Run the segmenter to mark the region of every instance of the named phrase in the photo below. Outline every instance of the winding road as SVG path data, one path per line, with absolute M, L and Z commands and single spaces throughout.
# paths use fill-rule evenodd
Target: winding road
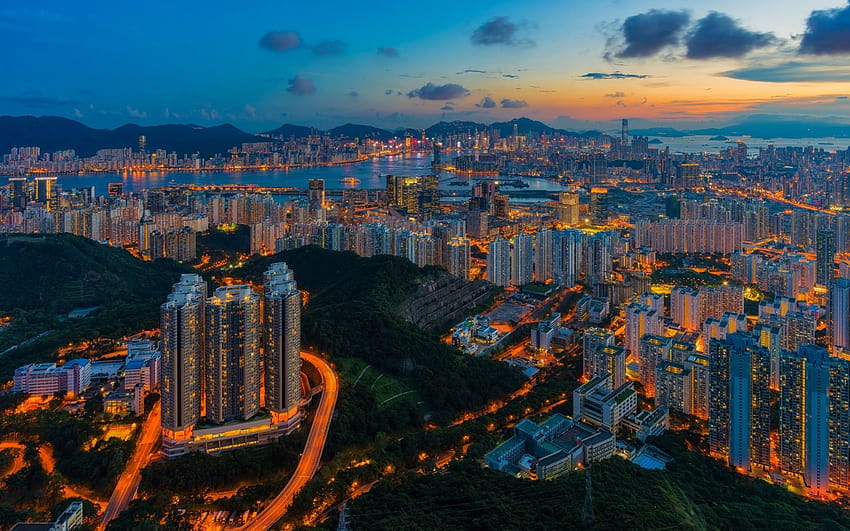
M 105 510 L 98 530 L 103 531 L 110 522 L 126 509 L 135 496 L 141 480 L 141 469 L 147 465 L 154 450 L 160 441 L 161 430 L 160 425 L 161 407 L 158 401 L 143 425 L 133 454 L 126 468 L 119 478 L 111 497 Z
M 315 474 L 320 464 L 322 454 L 337 401 L 339 386 L 337 375 L 324 359 L 306 352 L 302 352 L 301 356 L 304 361 L 313 365 L 322 376 L 324 387 L 319 405 L 316 411 L 303 453 L 292 477 L 282 490 L 264 509 L 255 520 L 238 529 L 246 531 L 265 531 L 271 528 L 284 514 L 296 495 Z

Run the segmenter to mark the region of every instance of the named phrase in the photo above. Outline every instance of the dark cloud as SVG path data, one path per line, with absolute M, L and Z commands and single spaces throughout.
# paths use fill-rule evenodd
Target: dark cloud
M 682 35 L 690 20 L 690 15 L 684 11 L 675 11 L 653 9 L 644 13 L 628 17 L 624 22 L 621 29 L 626 46 L 615 55 L 622 57 L 648 57 L 656 54 L 666 47 L 679 44 Z
M 488 73 L 488 72 L 484 70 L 474 69 L 465 69 L 456 73 L 459 75 L 469 73 L 473 73 L 484 74 Z
M 393 89 L 386 89 L 384 92 L 384 94 L 388 96 L 393 94 L 396 91 Z
M 783 83 L 806 82 L 850 82 L 850 67 L 842 61 L 825 62 L 790 61 L 767 66 L 751 66 L 721 73 L 723 76 L 736 79 L 763 82 Z
M 345 42 L 338 40 L 324 40 L 313 46 L 313 51 L 315 55 L 324 56 L 332 56 L 343 55 L 347 49 L 347 45 Z
M 605 94 L 605 97 L 612 98 L 621 98 L 625 96 L 625 92 L 618 92 L 620 91 L 612 93 Z
M 352 90 L 347 93 L 346 92 L 346 96 L 353 97 L 357 97 L 359 96 L 359 92 Z
M 529 106 L 527 102 L 523 100 L 515 100 L 503 98 L 500 103 L 502 108 L 515 109 L 528 107 Z
M 302 95 L 314 93 L 316 89 L 312 80 L 299 75 L 297 75 L 293 78 L 288 80 L 289 87 L 285 90 L 296 95 Z
M 378 55 L 391 58 L 399 58 L 400 54 L 398 49 L 393 47 L 386 47 L 382 46 L 377 49 Z
M 487 96 L 482 99 L 480 103 L 474 105 L 477 107 L 484 108 L 494 108 L 496 107 L 496 103 L 491 97 Z
M 534 42 L 530 39 L 522 37 L 518 34 L 528 29 L 529 25 L 527 22 L 514 23 L 504 16 L 500 16 L 491 19 L 476 29 L 471 36 L 472 43 L 478 45 L 534 46 Z
M 766 46 L 775 41 L 775 37 L 771 34 L 754 32 L 741 27 L 738 22 L 727 15 L 716 12 L 711 12 L 705 17 L 699 20 L 687 37 L 686 42 L 687 51 L 685 56 L 691 59 L 708 59 L 720 57 L 742 57 L 754 49 Z
M 850 54 L 850 4 L 844 7 L 827 10 L 816 10 L 811 12 L 807 20 L 806 29 L 802 37 L 800 48 L 800 53 L 823 55 L 829 55 Z
M 510 74 L 502 74 L 502 77 L 507 78 L 515 79 L 520 77 L 518 75 Z
M 420 88 L 408 92 L 407 96 L 410 98 L 417 98 L 425 100 L 449 100 L 466 96 L 470 92 L 465 88 L 458 84 L 451 83 L 442 85 L 436 85 L 430 82 Z
M 608 73 L 591 72 L 580 76 L 581 78 L 595 80 L 622 79 L 642 79 L 650 77 L 649 75 L 635 74 L 623 73 L 619 71 Z
M 454 109 L 453 105 L 447 104 L 440 108 L 440 110 L 445 111 L 453 111 Z
M 300 36 L 294 31 L 271 31 L 264 35 L 259 41 L 259 46 L 270 51 L 283 52 L 298 49 L 303 45 Z

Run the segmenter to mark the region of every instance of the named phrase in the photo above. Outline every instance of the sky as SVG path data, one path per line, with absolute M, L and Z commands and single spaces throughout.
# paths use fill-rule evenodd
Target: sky
M 6 52 L 0 70 L 0 114 L 65 116 L 99 128 L 125 124 L 195 123 L 204 126 L 228 122 L 253 133 L 290 123 L 327 128 L 351 122 L 389 128 L 424 127 L 441 120 L 468 120 L 487 123 L 525 116 L 567 129 L 615 129 L 620 118 L 630 118 L 633 128 L 652 125 L 679 128 L 725 125 L 762 117 L 850 123 L 850 4 L 845 0 L 716 0 L 708 6 L 685 0 L 632 1 L 628 0 L 497 0 L 448 3 L 252 0 L 237 2 L 181 0 L 143 2 L 4 0 L 0 6 L 0 48 Z

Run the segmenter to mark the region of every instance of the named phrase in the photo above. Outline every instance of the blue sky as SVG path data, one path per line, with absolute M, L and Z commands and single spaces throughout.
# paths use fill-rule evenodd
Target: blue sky
M 233 123 L 249 131 L 261 131 L 286 122 L 328 127 L 351 121 L 389 127 L 422 127 L 443 118 L 489 122 L 524 115 L 565 127 L 606 125 L 623 116 L 640 123 L 686 126 L 690 124 L 729 123 L 752 114 L 850 120 L 850 108 L 844 95 L 850 93 L 850 8 L 844 0 L 772 1 L 714 1 L 709 8 L 682 1 L 475 1 L 444 5 L 323 1 L 304 3 L 262 1 L 242 2 L 75 2 L 6 0 L 0 8 L 0 46 L 6 51 L 0 95 L 0 114 L 62 115 L 96 126 L 112 127 L 125 123 Z

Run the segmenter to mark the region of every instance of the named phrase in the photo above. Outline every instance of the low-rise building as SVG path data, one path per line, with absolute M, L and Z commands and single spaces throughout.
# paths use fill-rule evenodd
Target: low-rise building
M 90 386 L 91 378 L 91 363 L 85 359 L 73 359 L 60 366 L 50 363 L 27 364 L 15 370 L 13 380 L 13 391 L 17 393 L 26 393 L 36 396 L 48 395 L 58 393 L 66 393 L 77 395 Z

